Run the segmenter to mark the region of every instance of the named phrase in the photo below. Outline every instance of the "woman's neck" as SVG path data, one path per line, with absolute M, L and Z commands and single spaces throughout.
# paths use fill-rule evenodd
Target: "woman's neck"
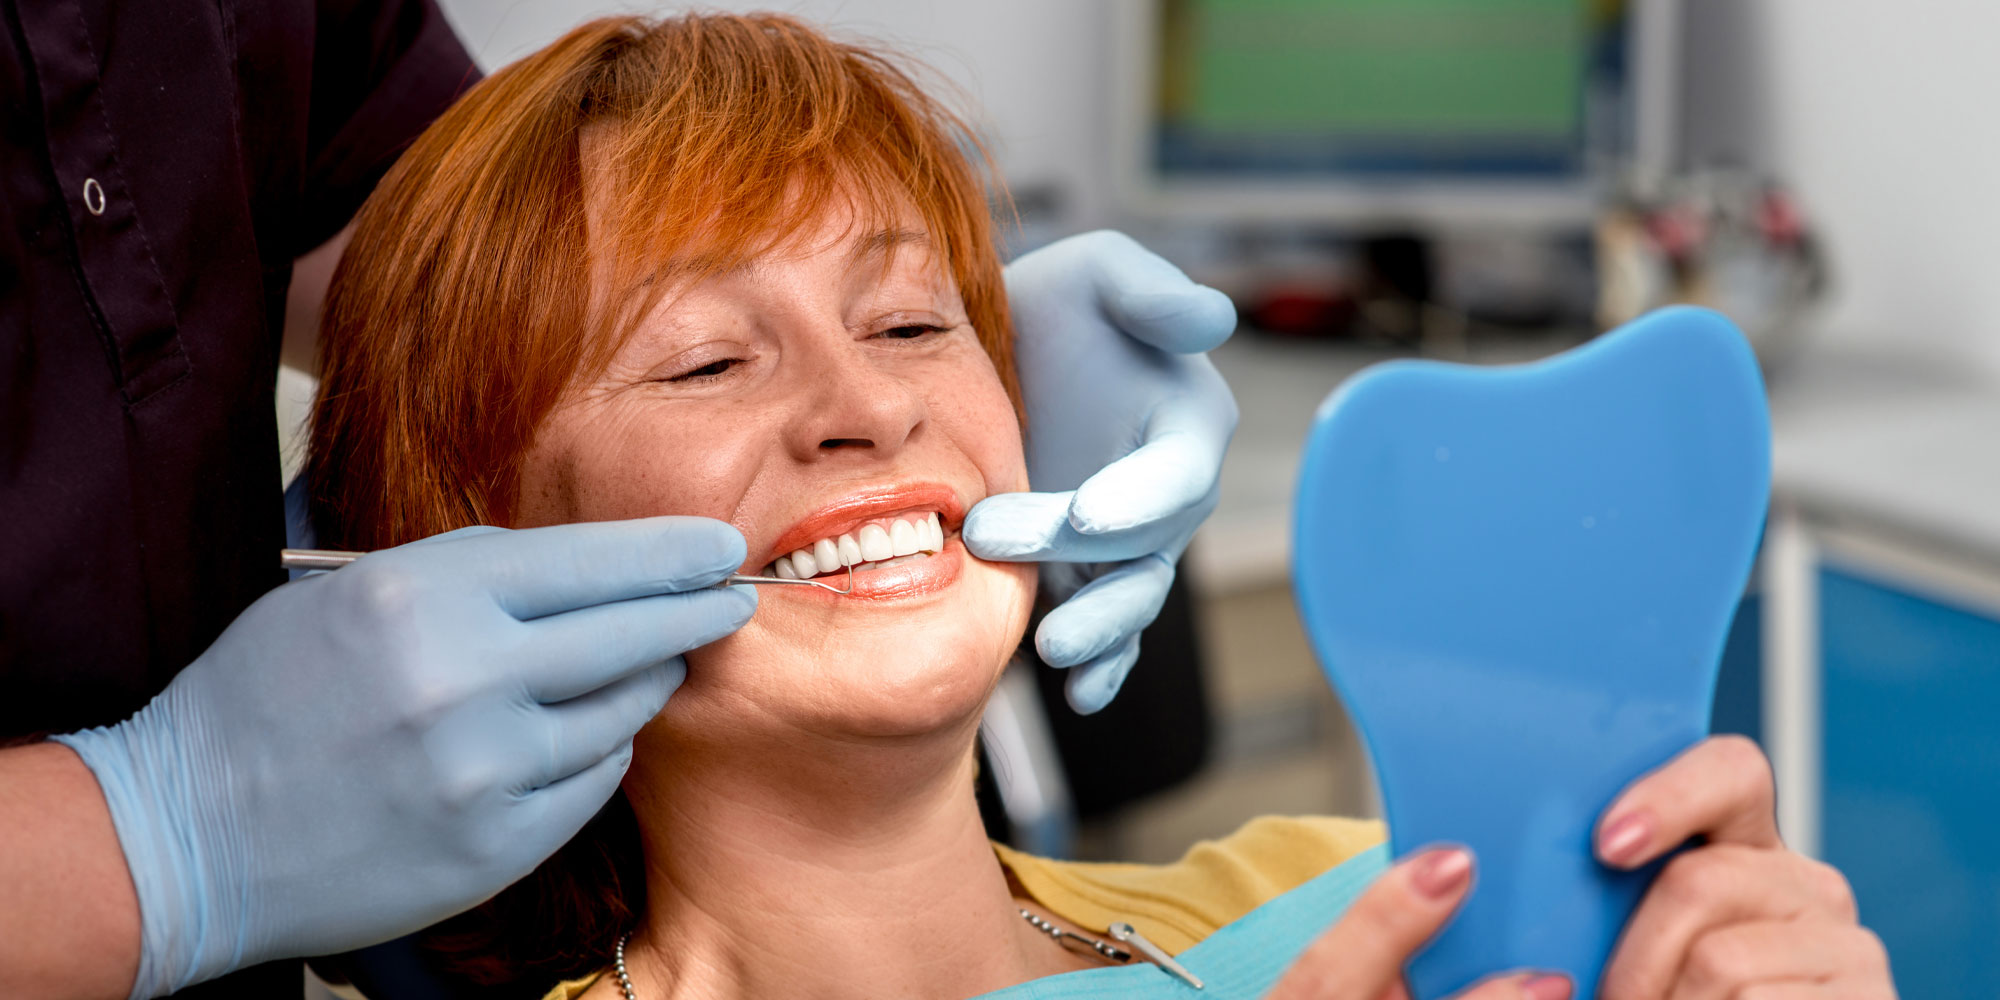
M 747 752 L 740 746 L 644 747 L 639 758 L 661 766 L 636 767 L 626 786 L 641 821 L 647 868 L 646 918 L 627 951 L 628 965 L 643 1000 L 683 997 L 947 998 L 969 996 L 1090 964 L 1041 937 L 1020 918 L 1005 876 L 985 836 L 973 793 L 973 719 L 956 731 L 903 741 L 798 741 Z

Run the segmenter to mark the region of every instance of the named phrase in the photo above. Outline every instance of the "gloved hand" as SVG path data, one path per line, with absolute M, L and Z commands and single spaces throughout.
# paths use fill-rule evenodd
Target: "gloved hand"
M 1044 590 L 1062 604 L 1044 617 L 1036 636 L 1036 649 L 1050 666 L 1075 668 L 1065 690 L 1072 708 L 1087 715 L 1109 704 L 1137 657 L 1139 632 L 1158 615 L 1182 551 L 1216 503 L 1217 477 L 1239 413 L 1227 385 L 1202 353 L 1228 339 L 1236 322 L 1228 297 L 1198 284 L 1121 233 L 1101 231 L 1068 238 L 1019 258 L 1004 273 L 1016 329 L 1016 357 L 1027 414 L 1026 445 L 1030 481 L 1039 492 L 995 495 L 973 507 L 961 536 L 974 555 L 987 560 L 1041 561 Z
M 143 951 L 132 997 L 153 997 L 261 960 L 352 949 L 406 933 L 476 904 L 525 874 L 572 836 L 613 795 L 630 761 L 633 734 L 658 712 L 686 674 L 680 654 L 739 629 L 757 607 L 751 587 L 706 590 L 745 559 L 745 541 L 729 524 L 702 518 L 670 517 L 519 530 L 469 528 L 367 556 L 345 568 L 282 586 L 259 600 L 150 704 L 122 724 L 57 738 L 79 753 L 101 784 L 139 895 Z

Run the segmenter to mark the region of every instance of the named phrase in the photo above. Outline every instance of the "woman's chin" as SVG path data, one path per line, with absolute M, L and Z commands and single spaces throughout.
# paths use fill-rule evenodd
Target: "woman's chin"
M 963 664 L 945 671 L 925 665 L 899 670 L 892 667 L 830 686 L 828 709 L 810 722 L 817 731 L 836 738 L 903 742 L 968 733 L 977 724 L 1000 670 L 993 662 Z
M 735 635 L 688 654 L 688 680 L 663 714 L 674 717 L 678 706 L 702 717 L 697 724 L 724 728 L 778 726 L 797 734 L 816 733 L 839 739 L 905 740 L 970 728 L 977 721 L 1002 669 L 1018 647 L 1032 605 L 1035 571 L 1032 565 L 996 564 L 965 557 L 950 586 L 909 600 L 852 601 L 824 593 L 805 601 L 785 600 L 765 587 L 754 620 Z

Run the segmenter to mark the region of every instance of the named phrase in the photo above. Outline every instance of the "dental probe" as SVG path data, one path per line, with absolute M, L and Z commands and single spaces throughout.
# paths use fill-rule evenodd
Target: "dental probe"
M 281 567 L 290 570 L 336 570 L 368 554 L 364 552 L 312 549 L 288 549 L 281 550 Z M 764 585 L 769 584 L 793 584 L 813 586 L 835 594 L 845 595 L 853 591 L 853 565 L 846 566 L 848 573 L 847 587 L 842 589 L 814 580 L 733 574 L 712 586 L 719 588 L 740 584 Z
M 1115 940 L 1131 945 L 1164 970 L 1197 990 L 1205 989 L 1205 984 L 1166 952 L 1141 935 L 1131 924 L 1121 922 L 1110 924 L 1108 934 Z

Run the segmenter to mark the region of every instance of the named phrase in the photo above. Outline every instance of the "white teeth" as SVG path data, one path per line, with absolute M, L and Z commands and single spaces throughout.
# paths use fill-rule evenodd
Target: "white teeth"
M 790 557 L 794 570 L 801 579 L 809 579 L 818 574 L 820 570 L 811 552 L 802 548 L 792 553 Z
M 894 557 L 894 550 L 889 533 L 878 525 L 870 524 L 862 527 L 858 534 L 857 541 L 864 561 L 874 562 L 888 559 Z
M 942 552 L 945 540 L 939 514 L 934 512 L 918 519 L 890 521 L 886 529 L 880 524 L 864 525 L 859 531 L 819 540 L 810 546 L 775 558 L 770 572 L 784 579 L 807 579 L 834 572 L 843 567 L 864 565 L 917 554 Z
M 910 522 L 901 520 L 893 521 L 890 527 L 890 540 L 894 556 L 914 555 L 920 548 L 918 534 Z

